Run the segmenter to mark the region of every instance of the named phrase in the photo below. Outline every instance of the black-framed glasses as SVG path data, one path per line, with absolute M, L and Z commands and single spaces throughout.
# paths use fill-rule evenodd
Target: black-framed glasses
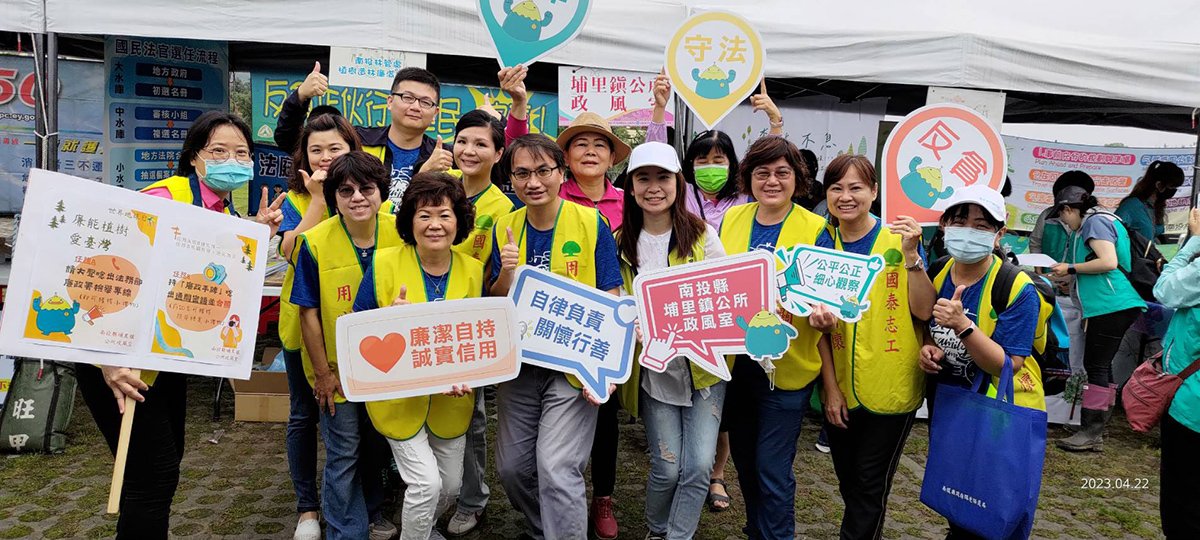
M 521 169 L 517 169 L 512 172 L 512 177 L 518 180 L 524 181 L 530 179 L 531 176 L 535 175 L 540 179 L 548 179 L 554 172 L 561 167 L 556 166 L 554 167 L 542 167 L 535 170 Z
M 392 92 L 391 95 L 399 97 L 402 102 L 407 105 L 411 105 L 415 102 L 419 103 L 421 108 L 427 110 L 432 110 L 437 106 L 437 102 L 431 99 L 417 96 L 407 92 Z
M 349 199 L 353 197 L 356 192 L 360 193 L 365 197 L 369 197 L 375 194 L 377 190 L 377 186 L 368 184 L 360 187 L 349 185 L 340 186 L 336 191 L 337 196 L 343 199 Z

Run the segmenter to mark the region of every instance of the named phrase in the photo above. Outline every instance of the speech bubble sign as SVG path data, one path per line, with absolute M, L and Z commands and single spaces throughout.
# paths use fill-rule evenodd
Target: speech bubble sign
M 684 356 L 706 371 L 726 381 L 731 379 L 723 354 L 747 354 L 746 331 L 737 320 L 750 321 L 767 306 L 775 306 L 776 300 L 772 286 L 775 262 L 768 252 L 756 250 L 751 252 L 675 266 L 639 274 L 634 280 L 633 287 L 637 301 L 644 345 L 638 364 L 660 373 L 666 370 L 668 362 L 677 356 Z
M 515 305 L 521 325 L 521 361 L 577 376 L 598 400 L 605 402 L 609 397 L 608 384 L 625 382 L 631 375 L 635 333 L 636 307 L 633 299 L 618 297 L 538 268 L 526 265 L 518 268 L 509 295 Z
M 885 257 L 877 255 L 866 256 L 808 245 L 798 245 L 793 247 L 776 249 L 775 255 L 783 264 L 775 277 L 782 305 L 788 311 L 799 316 L 808 316 L 818 304 L 825 304 L 835 316 L 847 322 L 857 322 L 871 305 L 866 299 L 875 280 L 884 268 Z M 898 250 L 895 255 L 903 259 Z
M 506 298 L 475 298 L 388 307 L 340 316 L 336 322 L 338 365 L 343 392 L 348 401 L 375 401 L 436 394 L 450 390 L 452 386 L 465 384 L 474 388 L 511 380 L 519 374 L 519 326 L 515 306 Z
M 757 88 L 764 74 L 765 53 L 760 36 L 747 20 L 735 14 L 721 11 L 709 11 L 689 17 L 676 29 L 666 49 L 665 67 L 674 89 L 707 128 L 711 129 Z
M 488 31 L 502 67 L 531 64 L 564 46 L 579 34 L 590 11 L 592 0 L 478 0 L 478 14 Z
M 993 124 L 975 110 L 957 104 L 941 103 L 920 108 L 907 115 L 888 136 L 882 155 L 883 199 L 882 203 L 883 219 L 890 224 L 899 216 L 911 216 L 922 225 L 935 225 L 956 191 L 971 185 L 982 184 L 999 191 L 1007 173 L 1007 153 L 999 132 Z

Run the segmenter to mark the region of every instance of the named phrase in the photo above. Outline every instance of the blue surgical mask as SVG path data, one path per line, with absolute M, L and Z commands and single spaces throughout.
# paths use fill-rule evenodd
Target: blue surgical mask
M 254 175 L 253 164 L 244 164 L 233 159 L 224 161 L 210 160 L 204 160 L 205 166 L 205 173 L 202 180 L 211 189 L 218 192 L 230 192 L 247 185 Z
M 997 233 L 968 227 L 952 226 L 944 228 L 944 242 L 947 252 L 958 262 L 969 264 L 977 263 L 992 254 Z

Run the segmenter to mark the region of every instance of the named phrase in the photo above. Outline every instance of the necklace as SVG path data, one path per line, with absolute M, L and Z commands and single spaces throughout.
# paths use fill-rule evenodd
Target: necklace
M 360 254 L 361 258 L 366 258 L 370 252 L 370 248 L 360 248 Z
M 435 296 L 440 297 L 438 298 L 444 297 L 444 289 L 449 273 L 449 271 L 440 276 L 433 276 L 423 270 L 428 282 L 433 286 Z

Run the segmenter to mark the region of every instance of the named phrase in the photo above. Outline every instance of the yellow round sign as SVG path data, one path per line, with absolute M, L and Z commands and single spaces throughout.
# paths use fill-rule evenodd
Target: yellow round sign
M 765 53 L 759 33 L 743 18 L 730 12 L 711 11 L 695 15 L 686 20 L 674 33 L 667 47 L 665 66 L 675 91 L 686 103 L 708 129 L 712 128 L 755 90 L 763 76 Z

